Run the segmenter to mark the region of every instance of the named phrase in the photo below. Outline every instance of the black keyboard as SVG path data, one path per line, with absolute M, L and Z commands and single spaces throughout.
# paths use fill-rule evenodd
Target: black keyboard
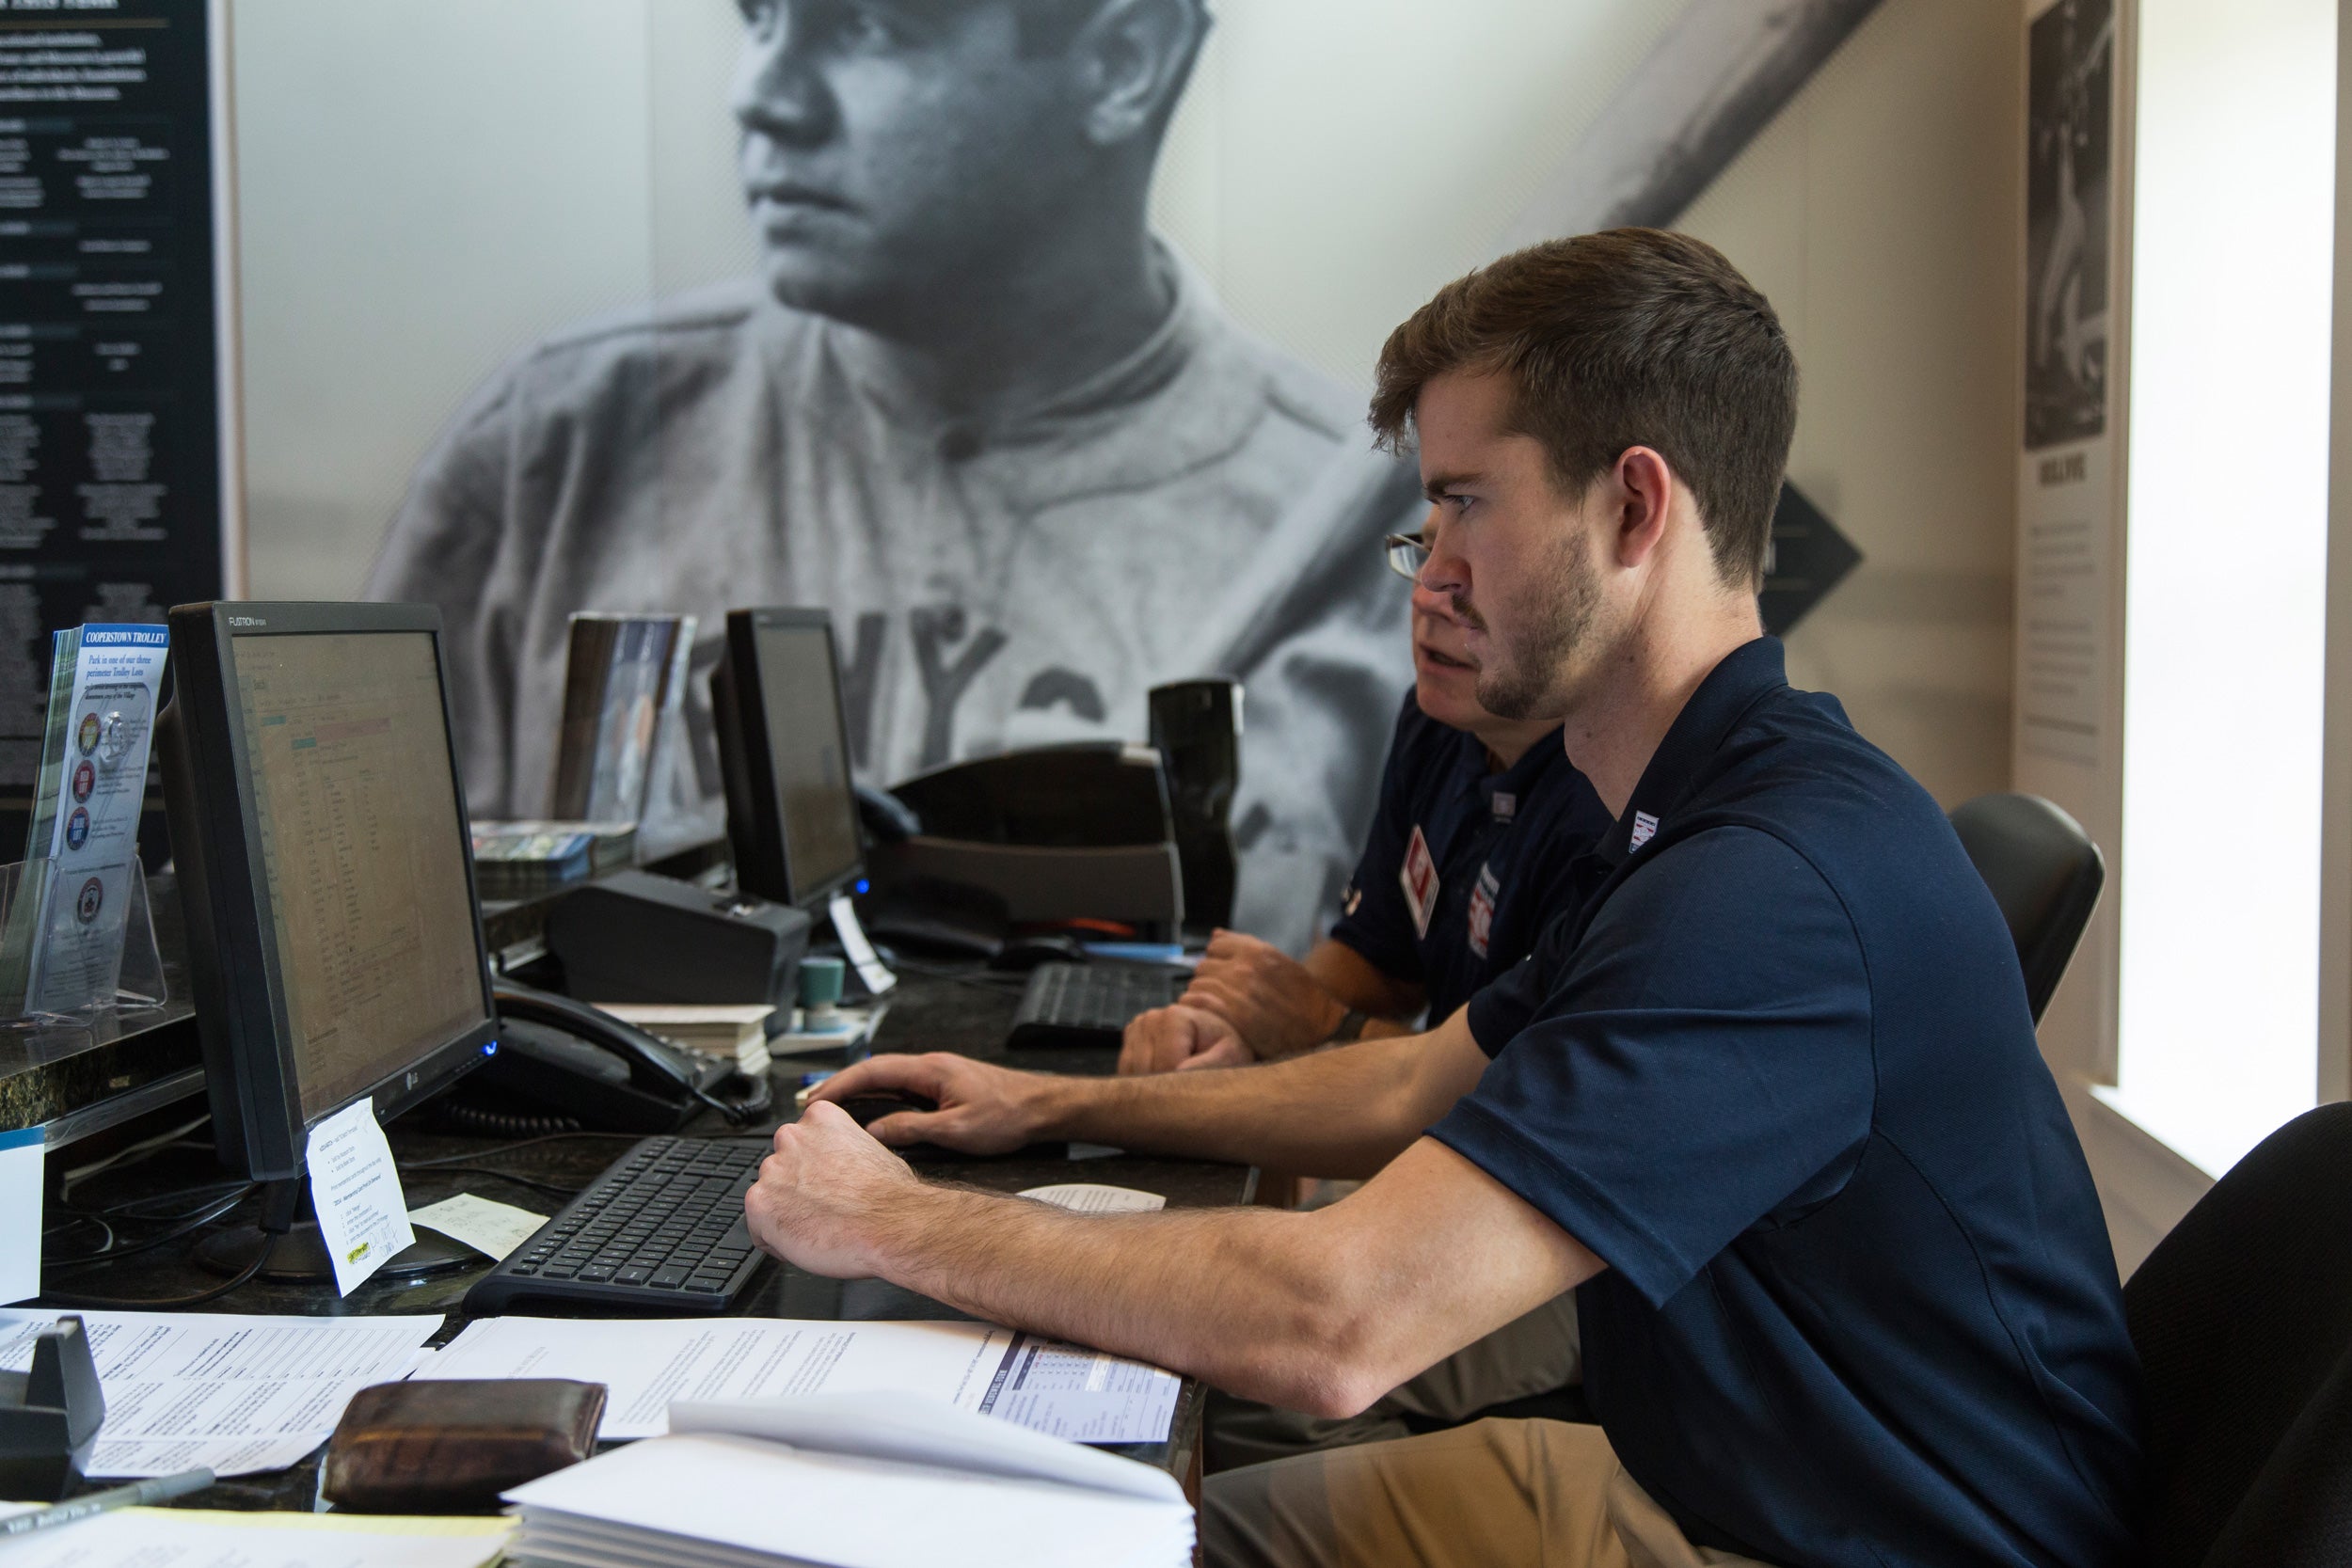
M 467 1293 L 463 1309 L 472 1315 L 491 1315 L 535 1303 L 592 1304 L 667 1315 L 723 1313 L 766 1259 L 749 1239 L 743 1199 L 771 1145 L 768 1140 L 651 1137 L 638 1143 Z
M 1168 1005 L 1180 997 L 1189 981 L 1188 972 L 1157 966 L 1121 963 L 1082 964 L 1046 962 L 1031 972 L 1007 1043 L 1012 1047 L 1118 1046 L 1126 1024 L 1141 1012 Z

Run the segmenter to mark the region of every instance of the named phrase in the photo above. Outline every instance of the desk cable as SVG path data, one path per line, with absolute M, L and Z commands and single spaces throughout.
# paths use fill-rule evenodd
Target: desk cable
M 1004 971 L 974 970 L 908 957 L 893 950 L 892 966 L 908 973 L 961 985 L 999 995 L 1019 996 L 1026 988 L 1025 974 Z
M 516 1151 L 557 1141 L 590 1139 L 642 1141 L 645 1133 L 578 1130 L 562 1130 L 538 1134 L 491 1148 L 428 1159 L 399 1161 L 396 1167 L 402 1174 L 440 1173 L 478 1175 L 519 1184 L 555 1196 L 569 1198 L 584 1189 L 512 1174 L 480 1163 Z
M 265 1238 L 250 1261 L 233 1276 L 205 1290 L 175 1297 L 110 1297 L 73 1291 L 41 1291 L 40 1301 L 58 1307 L 114 1310 L 181 1310 L 208 1304 L 247 1284 L 260 1274 L 270 1257 L 272 1241 L 289 1232 L 301 1201 L 303 1184 L 298 1179 L 260 1183 L 242 1183 L 241 1190 L 198 1220 L 175 1231 L 134 1245 L 74 1261 L 84 1263 L 126 1256 L 178 1239 L 217 1220 L 258 1188 L 262 1194 L 262 1211 L 258 1223 Z

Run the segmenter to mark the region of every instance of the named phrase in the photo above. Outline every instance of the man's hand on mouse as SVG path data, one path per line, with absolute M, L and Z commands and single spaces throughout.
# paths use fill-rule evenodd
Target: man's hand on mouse
M 1118 1070 L 1122 1075 L 1146 1074 L 1194 1069 L 1247 1065 L 1258 1058 L 1230 1022 L 1216 1015 L 1182 1003 L 1144 1012 L 1129 1022 L 1123 1034 Z
M 754 1241 L 768 1253 L 812 1273 L 837 1278 L 866 1277 L 874 1272 L 867 1249 L 892 1200 L 918 1190 L 921 1184 L 905 1162 L 882 1147 L 837 1105 L 811 1103 L 798 1121 L 777 1129 L 773 1148 L 745 1197 L 746 1219 Z
M 1044 1119 L 1041 1090 L 1048 1080 L 948 1053 L 879 1054 L 849 1067 L 818 1085 L 810 1095 L 810 1113 L 822 1103 L 877 1095 L 920 1095 L 934 1101 L 936 1111 L 900 1110 L 876 1118 L 863 1131 L 892 1148 L 926 1142 L 965 1153 L 991 1154 L 1009 1152 L 1033 1141 Z M 850 1119 L 835 1104 L 826 1108 Z
M 1179 1006 L 1214 1015 L 1231 1028 L 1242 1055 L 1219 1047 L 1216 1062 L 1181 1059 L 1168 1066 L 1237 1065 L 1245 1060 L 1270 1059 L 1309 1052 L 1327 1041 L 1345 1017 L 1346 1007 L 1322 987 L 1304 966 L 1270 943 L 1240 932 L 1219 929 L 1213 936 Z M 1123 1052 L 1121 1070 L 1165 1070 L 1168 1069 L 1127 1069 Z

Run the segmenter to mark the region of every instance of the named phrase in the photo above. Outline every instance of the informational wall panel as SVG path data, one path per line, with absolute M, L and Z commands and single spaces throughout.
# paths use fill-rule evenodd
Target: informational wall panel
M 0 822 L 23 807 L 34 775 L 46 690 L 47 632 L 88 620 L 159 622 L 169 604 L 217 596 L 223 573 L 211 55 L 206 0 L 0 0 Z
M 2012 786 L 2053 800 L 2074 815 L 2108 855 L 2112 878 L 2121 839 L 2122 563 L 2121 482 L 2126 446 L 2130 183 L 2129 66 L 2133 0 L 2025 0 L 2026 205 L 2021 260 L 2025 307 L 2019 443 Z M 2110 887 L 2040 1031 L 2045 1053 L 2061 1074 L 2092 1082 L 2114 1081 L 2117 898 Z

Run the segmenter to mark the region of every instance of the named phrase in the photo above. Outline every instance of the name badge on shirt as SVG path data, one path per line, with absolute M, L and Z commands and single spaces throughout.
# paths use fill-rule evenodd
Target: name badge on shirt
M 1422 830 L 1417 824 L 1412 832 L 1399 879 L 1414 922 L 1417 937 L 1425 938 L 1430 919 L 1436 906 L 1439 883 L 1437 868 Z
M 1474 955 L 1484 960 L 1489 956 L 1491 927 L 1500 888 L 1499 881 L 1489 863 L 1482 866 L 1468 910 L 1468 944 Z

